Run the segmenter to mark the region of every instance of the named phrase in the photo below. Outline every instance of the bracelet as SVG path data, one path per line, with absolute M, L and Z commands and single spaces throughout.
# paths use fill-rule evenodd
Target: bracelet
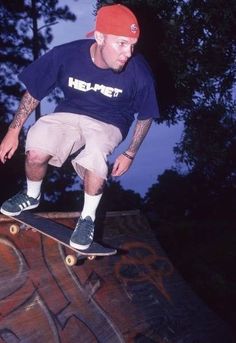
M 125 152 L 123 152 L 123 155 L 129 159 L 132 160 L 135 158 L 131 156 Z

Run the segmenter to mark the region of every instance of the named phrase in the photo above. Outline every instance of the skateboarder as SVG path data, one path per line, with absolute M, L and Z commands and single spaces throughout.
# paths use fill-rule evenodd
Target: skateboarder
M 142 56 L 138 54 L 133 54 L 140 32 L 139 26 L 135 15 L 125 6 L 117 4 L 101 7 L 97 13 L 95 30 L 88 35 L 94 35 L 94 39 L 79 40 L 56 47 L 31 64 L 19 75 L 19 79 L 25 84 L 26 90 L 15 116 L 0 146 L 0 159 L 2 163 L 11 158 L 18 147 L 19 132 L 27 118 L 35 109 L 41 100 L 46 96 L 56 87 L 60 87 L 64 94 L 64 98 L 56 108 L 54 113 L 41 117 L 29 130 L 26 141 L 26 162 L 25 162 L 27 189 L 17 194 L 2 204 L 1 212 L 10 216 L 18 215 L 22 211 L 35 208 L 39 205 L 41 193 L 41 185 L 49 164 L 60 167 L 71 154 L 80 151 L 72 161 L 73 167 L 84 183 L 84 204 L 81 214 L 70 241 L 71 246 L 78 249 L 87 249 L 93 241 L 95 214 L 102 195 L 108 172 L 107 163 L 107 156 L 124 140 L 137 112 L 137 119 L 132 139 L 126 151 L 119 155 L 115 161 L 112 172 L 112 176 L 120 176 L 129 169 L 138 150 L 151 125 L 153 119 L 159 115 L 153 78 L 148 65 Z

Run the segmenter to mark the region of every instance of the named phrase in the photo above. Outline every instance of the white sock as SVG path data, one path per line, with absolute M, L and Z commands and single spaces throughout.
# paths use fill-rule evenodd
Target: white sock
M 41 190 L 41 185 L 43 180 L 39 181 L 32 181 L 27 178 L 27 195 L 30 197 L 32 197 L 36 199 L 40 194 Z
M 81 213 L 81 217 L 84 218 L 87 216 L 90 216 L 93 221 L 95 220 L 95 216 L 96 210 L 100 201 L 102 194 L 96 195 L 88 195 L 88 194 L 84 192 L 84 205 Z

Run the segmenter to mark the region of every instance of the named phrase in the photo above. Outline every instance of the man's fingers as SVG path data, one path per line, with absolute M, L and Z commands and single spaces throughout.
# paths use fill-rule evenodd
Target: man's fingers
M 113 176 L 120 176 L 125 173 L 125 170 L 122 170 L 120 165 L 116 165 L 118 166 L 114 169 L 113 168 L 112 175 Z
M 6 159 L 11 159 L 14 154 L 15 150 L 13 149 L 12 148 L 6 156 Z
M 0 151 L 0 159 L 2 163 L 4 163 L 8 160 L 6 159 L 11 159 L 13 155 L 15 150 L 14 149 L 10 149 L 10 150 L 6 152 L 2 149 Z
M 2 155 L 0 159 L 3 164 L 5 163 L 7 159 L 6 155 Z
M 120 155 L 116 160 L 114 164 L 112 172 L 112 176 L 120 176 L 124 174 L 129 168 L 132 163 L 132 160 L 130 160 L 126 157 L 122 155 Z
M 117 170 L 118 169 L 116 165 L 114 164 L 111 175 L 114 176 L 116 176 Z

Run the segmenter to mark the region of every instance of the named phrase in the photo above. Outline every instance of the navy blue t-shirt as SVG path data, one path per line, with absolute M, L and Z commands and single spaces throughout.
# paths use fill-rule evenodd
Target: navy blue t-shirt
M 119 128 L 124 140 L 134 119 L 135 112 L 139 120 L 158 117 L 159 113 L 153 77 L 149 67 L 144 58 L 140 55 L 134 55 L 128 62 L 121 72 L 116 72 L 110 69 L 102 69 L 97 67 L 92 61 L 90 55 L 90 48 L 94 41 L 92 40 L 78 40 L 55 47 L 30 65 L 19 75 L 19 78 L 25 85 L 30 94 L 37 100 L 41 100 L 51 92 L 55 87 L 59 87 L 63 91 L 64 97 L 53 112 L 67 112 L 87 115 L 101 121 L 114 125 Z

